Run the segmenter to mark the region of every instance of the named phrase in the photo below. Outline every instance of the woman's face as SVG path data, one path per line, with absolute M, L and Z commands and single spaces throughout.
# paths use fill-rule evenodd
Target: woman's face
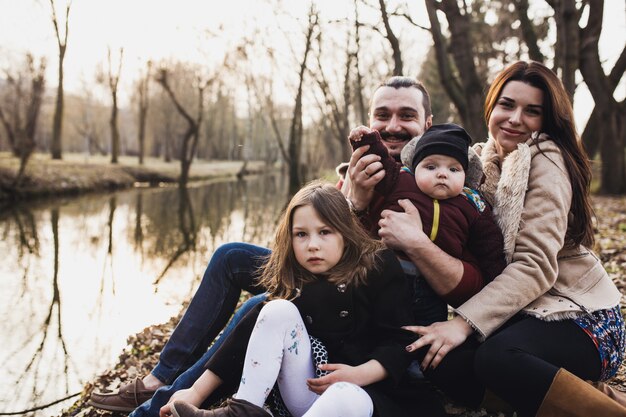
M 503 158 L 517 148 L 518 144 L 527 141 L 533 132 L 541 130 L 543 118 L 543 91 L 521 81 L 509 81 L 503 88 L 490 117 L 488 125 L 490 136 L 495 139 L 497 152 Z

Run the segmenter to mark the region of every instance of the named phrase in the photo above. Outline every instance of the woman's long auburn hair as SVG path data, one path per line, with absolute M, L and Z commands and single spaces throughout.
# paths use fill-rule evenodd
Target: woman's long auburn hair
M 589 188 L 592 174 L 589 160 L 576 129 L 571 101 L 562 83 L 555 73 L 541 63 L 533 61 L 517 61 L 500 72 L 491 85 L 487 94 L 484 108 L 485 120 L 488 125 L 493 110 L 505 85 L 511 81 L 520 81 L 541 90 L 543 94 L 543 119 L 541 131 L 549 136 L 561 150 L 570 179 L 572 187 L 572 201 L 570 212 L 573 216 L 574 221 L 569 224 L 566 236 L 566 246 L 571 247 L 581 244 L 588 247 L 592 247 L 594 243 L 593 225 L 592 221 L 593 213 L 589 196 Z
M 296 297 L 303 284 L 317 280 L 316 276 L 308 271 L 297 262 L 293 248 L 292 240 L 293 216 L 298 208 L 309 205 L 314 208 L 321 220 L 343 236 L 344 250 L 339 262 L 324 275 L 329 281 L 337 284 L 358 285 L 364 282 L 369 271 L 377 266 L 378 252 L 384 247 L 382 243 L 370 238 L 351 211 L 343 194 L 333 185 L 320 181 L 315 181 L 308 184 L 295 194 L 283 213 L 277 229 L 273 250 L 259 272 L 260 276 L 259 284 L 268 290 L 272 298 L 292 299 Z

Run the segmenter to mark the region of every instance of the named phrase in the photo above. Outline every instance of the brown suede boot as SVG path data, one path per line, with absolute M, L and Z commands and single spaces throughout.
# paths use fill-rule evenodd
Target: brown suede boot
M 618 390 L 610 385 L 603 382 L 594 382 L 590 384 L 592 384 L 595 388 L 609 397 L 624 407 L 626 407 L 626 392 Z
M 229 399 L 226 406 L 218 409 L 210 410 L 202 410 L 188 403 L 180 401 L 174 401 L 171 407 L 171 412 L 174 417 L 271 417 L 271 415 L 261 408 L 247 401 L 239 399 Z
M 538 417 L 626 417 L 626 408 L 622 406 L 584 381 L 564 369 L 560 369 L 557 373 L 536 415 Z

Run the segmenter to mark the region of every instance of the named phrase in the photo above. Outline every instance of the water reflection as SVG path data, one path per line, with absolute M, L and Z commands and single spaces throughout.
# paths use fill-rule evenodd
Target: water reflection
M 53 401 L 79 391 L 85 382 L 112 364 L 126 344 L 126 337 L 151 324 L 163 322 L 178 312 L 183 301 L 193 294 L 212 252 L 222 243 L 239 240 L 266 246 L 272 237 L 278 216 L 286 201 L 286 187 L 281 176 L 252 178 L 245 182 L 221 182 L 197 186 L 181 191 L 177 188 L 132 190 L 110 194 L 52 201 L 13 207 L 0 212 L 0 253 L 4 258 L 0 265 L 0 277 L 3 289 L 0 293 L 0 359 L 4 370 L 0 385 L 0 413 L 23 410 Z M 67 402 L 28 415 L 44 416 L 56 414 Z

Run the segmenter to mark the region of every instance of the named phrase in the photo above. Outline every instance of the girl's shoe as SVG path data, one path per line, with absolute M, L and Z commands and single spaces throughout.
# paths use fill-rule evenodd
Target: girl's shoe
M 242 399 L 229 399 L 226 406 L 218 409 L 210 410 L 202 410 L 188 403 L 180 401 L 174 401 L 171 407 L 171 412 L 174 417 L 271 417 L 271 415 L 262 408 Z

